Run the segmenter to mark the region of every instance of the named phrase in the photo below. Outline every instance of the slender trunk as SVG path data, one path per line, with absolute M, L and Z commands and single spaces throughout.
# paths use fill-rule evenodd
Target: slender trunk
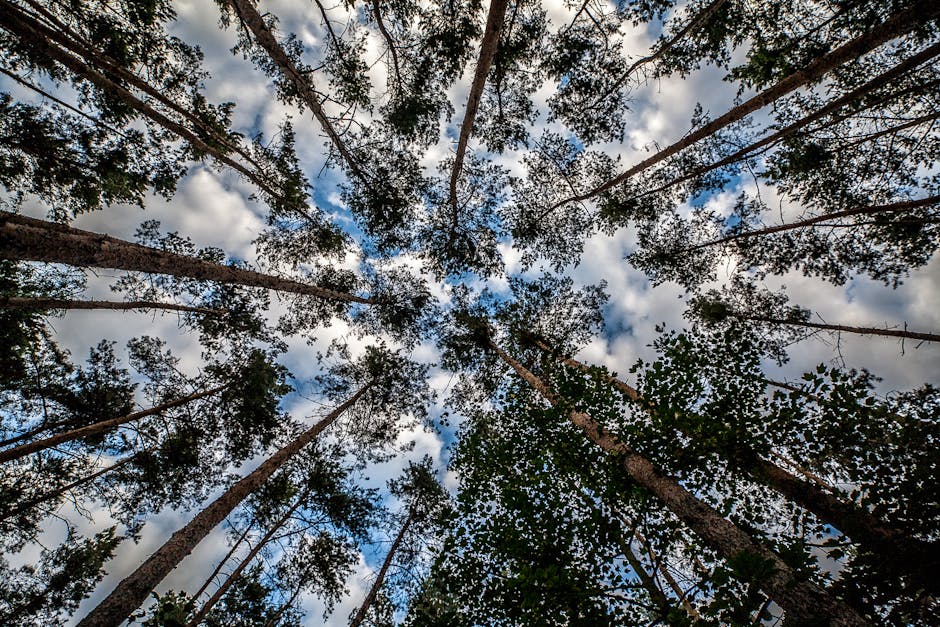
M 450 233 L 452 238 L 457 228 L 459 219 L 458 212 L 457 185 L 462 169 L 468 144 L 472 131 L 477 111 L 483 95 L 486 80 L 496 55 L 499 39 L 503 26 L 508 5 L 508 0 L 491 0 L 488 11 L 487 20 L 473 79 L 468 97 L 457 146 L 449 184 L 449 198 L 452 210 Z
M 832 324 L 818 323 L 759 316 L 747 316 L 741 315 L 741 319 L 771 324 L 786 325 L 837 332 L 845 332 L 863 335 L 876 335 L 890 337 L 895 337 L 932 342 L 940 342 L 940 335 L 936 334 L 903 330 L 860 327 Z
M 286 611 L 295 601 L 304 587 L 304 583 L 302 583 L 297 585 L 297 586 L 289 599 L 279 607 L 277 611 L 264 623 L 264 627 L 272 627 L 277 624 L 278 621 Z
M 286 79 L 291 82 L 302 100 L 310 109 L 351 173 L 365 183 L 370 183 L 353 155 L 336 130 L 323 109 L 322 104 L 308 75 L 299 70 L 274 35 L 250 0 L 226 0 L 227 5 L 233 10 L 247 30 L 253 34 L 257 43 L 268 55 L 273 63 L 278 66 Z
M 57 500 L 68 491 L 92 482 L 98 478 L 122 467 L 138 459 L 145 451 L 141 451 L 117 461 L 110 466 L 101 469 L 54 490 L 45 493 L 18 505 L 14 508 L 0 515 L 0 521 L 5 521 L 30 510 L 50 500 Z
M 273 537 L 276 532 L 281 528 L 301 505 L 306 497 L 306 493 L 296 499 L 293 505 L 273 524 L 263 536 L 239 563 L 237 567 L 230 573 L 226 579 L 187 624 L 186 627 L 196 627 L 238 579 L 251 562 L 263 548 Z
M 657 60 L 673 48 L 690 32 L 707 21 L 725 4 L 727 0 L 713 0 L 712 4 L 706 7 L 675 35 L 654 52 L 635 61 L 617 80 L 611 88 L 604 92 L 586 108 L 591 109 L 610 96 L 623 85 L 628 78 L 641 67 Z
M 934 544 L 911 539 L 904 531 L 889 526 L 865 509 L 851 502 L 847 502 L 813 483 L 818 482 L 825 486 L 821 479 L 805 471 L 808 481 L 800 478 L 771 462 L 758 456 L 753 450 L 742 448 L 738 454 L 725 457 L 738 470 L 750 475 L 756 480 L 772 488 L 785 497 L 813 514 L 820 520 L 831 525 L 867 549 L 881 556 L 886 567 L 896 573 L 911 573 L 932 586 L 927 570 L 940 564 L 940 548 Z M 607 382 L 624 391 L 631 400 L 640 401 L 640 396 L 635 389 L 616 378 L 607 376 Z M 589 371 L 589 366 L 571 358 L 560 360 L 567 365 L 584 372 Z M 534 340 L 535 345 L 551 354 L 549 346 L 540 340 Z
M 637 199 L 662 192 L 685 181 L 691 180 L 711 171 L 739 162 L 761 149 L 778 143 L 788 137 L 792 136 L 814 122 L 858 100 L 874 90 L 882 88 L 906 73 L 940 55 L 940 42 L 923 50 L 855 89 L 832 101 L 811 114 L 758 141 L 751 144 L 711 164 L 690 171 L 660 186 L 637 195 L 632 198 Z
M 380 0 L 371 0 L 372 12 L 379 30 L 384 39 L 393 63 L 394 74 L 398 83 L 400 89 L 404 89 L 404 84 L 402 80 L 396 45 L 386 27 L 381 13 Z
M 676 479 L 663 475 L 655 465 L 605 429 L 586 413 L 572 410 L 568 415 L 569 421 L 585 434 L 587 438 L 607 453 L 618 456 L 629 476 L 639 485 L 647 489 L 709 546 L 726 560 L 742 555 L 750 555 L 760 558 L 772 567 L 773 573 L 757 582 L 787 613 L 791 619 L 814 621 L 826 620 L 832 626 L 867 625 L 867 621 L 854 610 L 811 582 L 803 581 L 778 556 L 680 485 Z M 536 391 L 554 405 L 558 401 L 541 380 L 494 344 L 489 347 Z
M 362 396 L 374 383 L 369 383 L 360 388 L 356 393 L 327 416 L 270 457 L 249 474 L 234 484 L 212 503 L 200 512 L 181 529 L 177 531 L 134 572 L 123 579 L 114 590 L 79 622 L 79 627 L 117 627 L 146 600 L 148 594 L 220 523 L 245 499 L 262 485 L 285 463 L 309 444 Z
M 0 25 L 27 45 L 43 52 L 76 74 L 119 99 L 130 107 L 189 143 L 196 150 L 210 155 L 245 176 L 265 192 L 274 197 L 282 197 L 279 193 L 257 173 L 230 158 L 222 151 L 206 142 L 183 125 L 169 118 L 137 97 L 128 90 L 92 67 L 89 63 L 53 43 L 56 39 L 68 41 L 60 34 L 28 16 L 7 0 L 0 0 Z M 294 206 L 308 220 L 314 220 L 305 209 Z
M 637 539 L 643 546 L 649 555 L 652 564 L 656 565 L 654 569 L 654 575 L 656 571 L 661 573 L 668 584 L 682 604 L 688 615 L 694 620 L 698 620 L 700 616 L 698 612 L 688 599 L 688 596 L 668 570 L 665 564 L 656 554 L 652 547 L 637 529 L 635 533 Z
M 920 199 L 883 205 L 877 205 L 854 208 L 813 217 L 798 221 L 722 237 L 687 248 L 685 252 L 728 243 L 738 240 L 759 237 L 787 231 L 810 227 L 831 220 L 860 215 L 874 215 L 882 213 L 904 212 L 940 204 L 940 196 L 935 195 Z
M 201 586 L 191 597 L 193 601 L 197 601 L 220 573 L 222 569 L 235 553 L 250 532 L 254 522 L 253 520 L 248 523 L 243 531 L 232 545 L 224 557 L 218 563 L 210 575 L 206 578 Z
M 0 309 L 50 310 L 57 309 L 65 310 L 80 309 L 134 310 L 141 309 L 156 309 L 217 315 L 225 314 L 225 310 L 182 305 L 182 304 L 135 300 L 122 302 L 118 301 L 84 300 L 49 298 L 27 297 L 0 297 Z
M 289 279 L 173 253 L 100 234 L 46 221 L 4 212 L 0 214 L 0 258 L 64 264 L 81 267 L 95 267 L 161 274 L 240 285 L 314 296 L 328 300 L 367 304 L 375 304 L 374 300 Z
M 54 447 L 60 444 L 82 438 L 103 434 L 124 424 L 149 416 L 163 412 L 215 394 L 225 389 L 226 386 L 220 386 L 200 392 L 144 410 L 105 420 L 50 436 L 46 438 L 1 451 L 0 452 L 0 464 L 21 458 L 28 455 Z
M 414 512 L 412 508 L 401 528 L 387 554 L 372 586 L 369 592 L 351 622 L 349 627 L 359 627 L 362 623 L 382 586 L 388 570 L 401 543 L 407 531 L 413 520 Z
M 633 551 L 631 541 L 626 538 L 622 538 L 621 542 L 624 555 L 631 568 L 637 576 L 650 598 L 659 611 L 657 618 L 664 622 L 667 620 L 672 607 L 667 597 L 644 567 Z
M 568 203 L 588 200 L 626 181 L 639 173 L 664 160 L 795 90 L 818 80 L 834 68 L 871 51 L 885 43 L 916 28 L 940 15 L 940 4 L 932 0 L 916 0 L 909 8 L 894 15 L 883 23 L 815 60 L 802 69 L 796 71 L 765 90 L 710 122 L 690 133 L 680 140 L 656 153 L 612 179 L 587 192 L 567 198 L 553 205 L 549 210 L 555 210 Z

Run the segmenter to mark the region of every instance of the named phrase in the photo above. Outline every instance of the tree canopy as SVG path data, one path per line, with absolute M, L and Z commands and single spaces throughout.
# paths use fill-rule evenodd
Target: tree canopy
M 940 256 L 940 4 L 930 0 L 444 0 L 277 0 L 0 0 L 0 596 L 3 624 L 161 627 L 339 625 L 935 625 L 940 623 L 940 379 Z

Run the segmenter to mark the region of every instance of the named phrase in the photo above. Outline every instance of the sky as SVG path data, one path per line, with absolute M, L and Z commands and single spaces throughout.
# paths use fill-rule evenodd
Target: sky
M 171 29 L 174 34 L 203 48 L 208 74 L 205 93 L 210 102 L 235 101 L 234 128 L 249 135 L 260 130 L 270 137 L 287 115 L 292 115 L 300 157 L 318 204 L 336 211 L 338 221 L 346 218 L 337 192 L 338 174 L 324 169 L 325 141 L 308 111 L 300 116 L 274 98 L 270 82 L 246 60 L 231 53 L 234 31 L 219 29 L 216 4 L 203 0 L 177 1 L 178 20 Z M 630 227 L 611 235 L 597 234 L 586 242 L 581 262 L 564 270 L 578 285 L 606 282 L 610 300 L 604 312 L 607 332 L 591 341 L 576 357 L 625 374 L 638 358 L 649 358 L 657 324 L 674 329 L 685 327 L 683 290 L 673 283 L 652 287 L 645 275 L 623 259 L 635 246 L 636 234 Z M 179 231 L 200 246 L 217 246 L 233 257 L 254 260 L 253 240 L 262 227 L 265 209 L 249 198 L 254 188 L 231 173 L 193 164 L 171 201 L 150 197 L 144 212 L 135 207 L 117 207 L 81 216 L 73 224 L 78 227 L 130 240 L 141 221 L 159 219 L 164 230 Z M 828 322 L 861 326 L 906 325 L 915 330 L 940 330 L 940 260 L 936 257 L 925 267 L 915 270 L 897 290 L 861 277 L 838 286 L 794 273 L 766 280 L 767 287 L 784 286 L 792 301 L 811 309 Z M 723 71 L 707 68 L 685 79 L 669 78 L 645 85 L 633 96 L 625 141 L 600 147 L 629 165 L 642 159 L 654 142 L 664 146 L 685 134 L 696 102 L 715 116 L 730 107 L 737 87 L 722 82 Z M 845 335 L 837 342 L 825 335 L 802 342 L 785 365 L 767 364 L 769 377 L 790 380 L 819 363 L 842 360 L 850 367 L 869 368 L 882 378 L 880 392 L 914 388 L 926 382 L 940 383 L 940 348 L 926 344 Z M 186 368 L 198 368 L 200 348 L 193 337 L 180 330 L 175 314 L 74 311 L 50 320 L 59 341 L 80 362 L 102 338 L 116 341 L 119 349 L 131 338 L 146 334 L 164 338 Z M 114 560 L 107 564 L 108 576 L 74 616 L 77 620 L 189 518 L 193 512 L 166 511 L 148 521 L 139 543 L 122 542 Z M 447 446 L 453 432 L 433 433 L 417 428 L 403 434 L 399 443 L 415 440 L 414 450 L 366 472 L 371 486 L 381 487 L 411 460 L 431 455 L 446 486 L 453 491 L 457 479 L 446 470 Z M 158 587 L 158 592 L 196 588 L 227 549 L 223 528 L 218 528 Z M 322 36 L 318 11 L 309 0 L 272 0 L 263 7 L 279 17 L 283 30 L 297 33 L 313 58 Z M 328 619 L 327 625 L 342 625 L 363 598 L 384 555 L 385 545 L 378 545 L 364 555 L 347 582 L 348 594 Z M 288 338 L 290 348 L 282 362 L 301 380 L 316 374 L 311 356 L 348 331 L 341 322 L 323 329 L 312 346 L 303 338 Z M 448 93 L 456 111 L 449 127 L 441 127 L 442 141 L 425 154 L 422 163 L 430 171 L 452 152 L 472 74 L 472 65 Z M 630 53 L 641 56 L 655 39 L 659 27 L 654 24 L 627 32 Z M 753 184 L 743 179 L 738 186 L 706 200 L 714 210 L 727 212 L 739 192 Z M 87 297 L 108 297 L 108 282 L 120 273 L 96 270 Z M 319 409 L 311 402 L 296 395 L 288 399 L 286 408 L 297 418 L 314 416 Z M 442 400 L 454 377 L 434 366 L 430 382 Z M 544 1 L 554 28 L 571 13 L 562 0 Z M 509 275 L 522 272 L 518 252 L 507 245 L 500 246 Z M 316 599 L 304 598 L 308 624 L 322 624 L 322 606 Z M 415 360 L 434 365 L 438 359 L 433 345 L 422 344 L 412 353 Z M 101 509 L 84 531 L 110 526 L 106 513 Z M 511 154 L 496 161 L 517 175 L 522 165 Z M 34 98 L 8 81 L 0 79 L 0 86 L 24 99 Z M 531 131 L 534 136 L 551 127 L 542 114 Z M 489 280 L 489 288 L 501 292 L 508 287 L 503 277 Z M 384 83 L 381 63 L 372 68 L 374 85 Z M 51 524 L 46 532 L 49 542 L 62 533 L 61 525 Z M 442 300 L 447 300 L 447 286 L 437 283 L 431 291 Z M 550 89 L 535 94 L 541 112 Z M 26 206 L 23 213 L 44 217 L 40 207 Z M 369 39 L 372 57 L 382 50 L 378 40 Z M 330 14 L 344 22 L 340 2 Z M 353 349 L 361 350 L 364 340 L 353 340 Z M 273 315 L 282 307 L 274 298 Z

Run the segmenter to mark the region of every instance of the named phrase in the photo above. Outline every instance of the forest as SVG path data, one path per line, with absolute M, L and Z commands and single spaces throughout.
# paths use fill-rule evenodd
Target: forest
M 940 625 L 940 19 L 935 0 L 0 0 L 0 626 L 160 627 L 784 626 Z

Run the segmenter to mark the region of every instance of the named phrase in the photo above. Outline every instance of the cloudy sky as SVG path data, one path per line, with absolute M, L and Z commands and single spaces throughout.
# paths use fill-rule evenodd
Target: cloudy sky
M 205 93 L 211 102 L 235 101 L 234 127 L 248 135 L 261 131 L 270 137 L 287 115 L 293 118 L 299 152 L 317 202 L 344 220 L 333 172 L 322 170 L 326 146 L 318 125 L 307 114 L 299 115 L 273 98 L 270 82 L 247 61 L 231 53 L 234 31 L 219 29 L 216 5 L 206 0 L 177 1 L 178 21 L 171 30 L 185 41 L 201 45 L 210 75 Z M 672 283 L 652 288 L 644 275 L 623 260 L 632 249 L 636 234 L 625 228 L 612 236 L 598 235 L 588 241 L 580 264 L 565 271 L 581 285 L 606 280 L 611 301 L 604 312 L 609 332 L 593 340 L 581 353 L 580 358 L 625 373 L 638 357 L 650 358 L 655 325 L 682 328 L 682 290 Z M 201 246 L 217 246 L 236 258 L 254 259 L 253 241 L 263 225 L 264 208 L 248 199 L 254 188 L 233 175 L 194 164 L 172 201 L 152 198 L 144 211 L 133 207 L 115 207 L 76 219 L 77 227 L 132 240 L 135 228 L 145 219 L 160 220 L 165 230 L 177 230 Z M 925 332 L 940 329 L 940 263 L 936 258 L 895 290 L 863 278 L 838 286 L 794 274 L 766 281 L 769 288 L 785 286 L 792 301 L 808 307 L 826 321 L 865 326 L 902 325 Z M 685 134 L 696 102 L 715 115 L 730 107 L 736 87 L 721 81 L 722 71 L 707 68 L 686 79 L 668 79 L 645 85 L 633 97 L 625 142 L 602 147 L 628 164 L 640 161 L 653 141 L 665 146 Z M 890 339 L 843 336 L 837 346 L 833 337 L 825 336 L 805 341 L 781 370 L 770 364 L 768 372 L 778 379 L 791 378 L 821 362 L 842 358 L 850 367 L 868 367 L 883 378 L 880 391 L 908 389 L 928 381 L 940 384 L 940 349 L 930 345 L 901 344 Z M 109 313 L 74 311 L 51 321 L 60 341 L 80 362 L 101 338 L 115 340 L 120 348 L 130 338 L 146 334 L 162 337 L 187 368 L 197 369 L 200 349 L 193 337 L 179 331 L 175 314 Z M 76 616 L 80 617 L 189 518 L 190 513 L 169 511 L 149 520 L 139 544 L 124 542 L 107 568 L 109 575 Z M 195 552 L 161 584 L 158 591 L 196 589 L 227 548 L 221 527 L 204 540 Z M 401 436 L 417 443 L 412 452 L 366 473 L 376 488 L 399 473 L 408 460 L 428 454 L 438 462 L 442 478 L 451 489 L 455 479 L 445 473 L 447 431 L 443 436 L 415 429 Z M 307 0 L 265 1 L 264 9 L 279 16 L 283 30 L 297 33 L 312 56 L 318 53 L 321 32 L 317 8 Z M 365 555 L 348 583 L 349 594 L 328 621 L 341 626 L 363 597 L 385 549 L 381 546 Z M 313 375 L 311 354 L 347 332 L 341 323 L 325 328 L 314 347 L 295 337 L 283 361 L 300 380 Z M 449 93 L 457 111 L 449 128 L 442 128 L 442 141 L 423 157 L 429 172 L 452 151 L 473 71 L 468 71 Z M 656 25 L 631 31 L 625 36 L 632 53 L 643 55 L 658 34 Z M 297 417 L 314 416 L 319 409 L 309 400 L 293 396 L 286 407 Z M 561 0 L 545 2 L 553 27 L 565 22 L 569 12 Z M 118 274 L 101 271 L 90 282 L 94 295 L 107 296 L 109 280 Z M 709 200 L 717 211 L 726 210 L 742 188 L 734 188 Z M 451 374 L 433 368 L 431 385 L 443 396 L 452 379 Z M 517 253 L 507 244 L 501 248 L 508 273 L 521 272 Z M 305 599 L 309 624 L 321 624 L 321 608 L 315 599 Z M 434 364 L 437 355 L 429 344 L 415 350 L 415 359 Z M 520 173 L 518 160 L 509 155 L 497 161 L 514 173 Z M 0 85 L 25 100 L 35 97 L 4 80 Z M 381 63 L 373 66 L 373 84 L 384 84 Z M 46 532 L 50 542 L 63 531 L 53 523 Z M 490 289 L 505 290 L 505 279 L 490 280 Z M 104 513 L 96 517 L 94 528 L 110 525 Z M 434 292 L 446 301 L 448 287 L 438 284 Z M 543 113 L 532 133 L 549 126 Z M 331 14 L 342 23 L 347 17 L 339 7 Z M 381 50 L 378 40 L 369 40 L 373 56 Z M 536 94 L 542 103 L 551 91 L 547 89 Z M 26 207 L 26 212 L 41 216 L 42 209 Z

